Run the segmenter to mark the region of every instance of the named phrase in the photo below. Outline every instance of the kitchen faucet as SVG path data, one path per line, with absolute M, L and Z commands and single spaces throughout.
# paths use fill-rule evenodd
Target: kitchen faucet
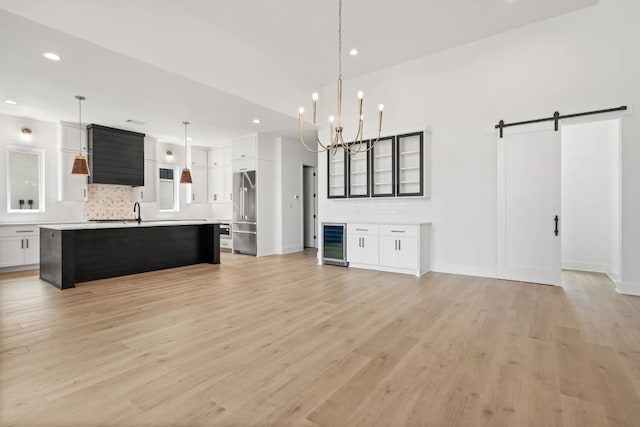
M 135 218 L 138 223 L 139 224 L 140 224 L 142 220 L 141 217 L 141 207 L 139 203 L 140 202 L 135 202 L 134 205 L 133 212 L 136 213 L 136 206 L 137 208 L 137 217 Z

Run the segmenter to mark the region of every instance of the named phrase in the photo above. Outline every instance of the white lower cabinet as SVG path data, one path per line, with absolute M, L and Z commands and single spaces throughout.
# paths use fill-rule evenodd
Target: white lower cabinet
M 350 267 L 373 269 L 385 271 L 409 274 L 420 276 L 429 271 L 430 257 L 429 251 L 430 243 L 430 224 L 425 223 L 413 225 L 359 224 L 347 224 L 347 258 Z
M 378 264 L 379 257 L 378 232 L 378 225 L 347 224 L 347 262 L 355 264 L 359 264 L 374 265 Z
M 0 227 L 0 268 L 37 264 L 40 262 L 39 244 L 39 231 L 38 226 L 14 226 Z

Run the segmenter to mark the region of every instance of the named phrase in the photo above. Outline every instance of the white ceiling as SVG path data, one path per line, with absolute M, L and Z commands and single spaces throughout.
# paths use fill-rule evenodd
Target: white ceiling
M 45 115 L 54 120 L 75 118 L 73 95 L 82 92 L 89 98 L 86 106 L 89 121 L 115 126 L 130 118 L 146 121 L 143 131 L 164 138 L 180 138 L 180 121 L 188 119 L 193 123 L 194 145 L 198 131 L 203 144 L 212 145 L 217 141 L 253 131 L 282 132 L 295 136 L 297 106 L 307 100 L 310 92 L 335 81 L 337 69 L 337 1 L 281 0 L 277 2 L 260 0 L 0 0 L 0 7 L 11 13 L 0 12 L 0 97 L 22 99 L 20 107 L 0 106 L 0 112 L 31 110 L 31 116 Z M 595 4 L 595 0 L 343 0 L 344 74 L 346 78 L 356 76 Z M 56 51 L 64 58 L 60 63 L 48 63 L 39 54 L 46 50 Z M 350 57 L 347 52 L 353 46 L 361 52 L 357 57 Z M 260 117 L 263 123 L 257 128 L 251 122 L 252 117 Z

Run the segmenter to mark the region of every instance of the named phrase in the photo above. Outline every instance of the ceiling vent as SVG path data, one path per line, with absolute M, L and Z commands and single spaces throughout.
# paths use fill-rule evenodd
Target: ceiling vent
M 144 125 L 145 123 L 145 122 L 137 120 L 131 119 L 127 119 L 126 122 L 131 124 L 140 125 Z

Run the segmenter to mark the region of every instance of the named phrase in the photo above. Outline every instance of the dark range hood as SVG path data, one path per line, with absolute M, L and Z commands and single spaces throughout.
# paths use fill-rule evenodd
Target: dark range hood
M 87 127 L 88 137 L 88 157 L 90 173 L 88 184 L 109 184 L 139 186 L 144 186 L 144 140 L 145 134 L 112 128 L 90 123 Z

